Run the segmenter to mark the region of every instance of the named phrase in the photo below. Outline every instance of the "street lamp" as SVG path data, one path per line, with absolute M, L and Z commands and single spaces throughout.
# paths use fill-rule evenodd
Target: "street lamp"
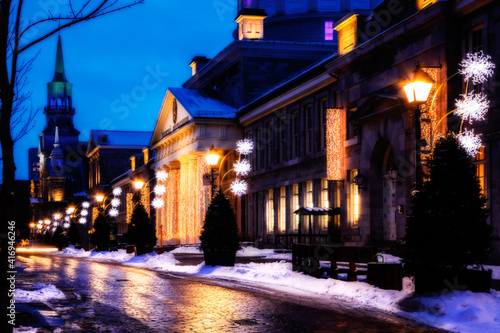
M 415 113 L 415 141 L 416 146 L 415 159 L 416 181 L 416 187 L 418 191 L 422 184 L 421 146 L 421 105 L 427 101 L 433 85 L 435 81 L 417 65 L 417 67 L 414 73 L 412 81 L 404 86 L 405 93 L 409 103 L 416 104 Z
M 215 180 L 217 177 L 217 173 L 215 173 L 215 169 L 218 163 L 220 156 L 217 151 L 212 144 L 212 145 L 207 155 L 206 156 L 205 155 L 207 164 L 210 168 L 210 174 L 211 194 L 211 198 L 213 198 L 216 189 Z

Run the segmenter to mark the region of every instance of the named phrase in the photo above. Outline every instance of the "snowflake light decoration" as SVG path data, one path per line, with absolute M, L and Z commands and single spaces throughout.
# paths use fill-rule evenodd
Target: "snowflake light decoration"
M 469 155 L 469 156 L 474 157 L 477 153 L 479 149 L 482 145 L 482 142 L 479 136 L 474 134 L 474 130 L 466 130 L 461 133 L 457 135 L 456 136 L 460 144 L 466 151 Z
M 237 179 L 236 180 L 232 182 L 230 186 L 231 190 L 234 194 L 239 196 L 245 194 L 247 190 L 247 183 L 245 180 Z
M 166 191 L 166 187 L 163 185 L 156 185 L 154 188 L 154 190 L 155 194 L 159 196 L 163 195 Z
M 67 229 L 68 227 L 69 229 L 70 223 L 66 223 L 68 222 L 64 223 L 63 227 Z
M 112 207 L 116 207 L 120 206 L 121 203 L 119 198 L 113 198 L 111 201 L 111 203 Z
M 119 212 L 116 208 L 112 208 L 111 210 L 110 208 L 109 214 L 110 216 L 115 217 L 119 214 Z
M 158 172 L 157 170 L 155 177 L 156 175 L 156 178 L 160 181 L 164 181 L 168 178 L 168 174 L 167 172 L 163 170 L 159 170 Z
M 65 216 L 65 219 L 64 217 L 65 221 L 69 222 L 70 220 L 70 216 Z
M 158 209 L 162 207 L 163 207 L 164 203 L 162 199 L 157 197 L 156 196 L 153 200 L 151 206 L 152 204 L 153 208 Z
M 80 216 L 87 216 L 88 215 L 88 211 L 84 209 L 85 210 L 82 210 L 80 214 L 82 215 Z
M 86 222 L 86 218 L 82 217 L 79 219 L 79 223 L 81 224 L 85 224 Z
M 463 100 L 456 100 L 456 105 L 457 109 L 454 113 L 458 115 L 463 118 L 461 119 L 468 120 L 471 124 L 473 120 L 484 120 L 489 107 L 489 101 L 486 96 L 486 95 L 482 93 L 476 94 L 474 92 L 470 92 L 468 95 L 462 94 Z
M 90 207 L 90 203 L 86 201 L 82 203 L 82 207 L 85 208 L 85 209 Z
M 493 75 L 493 69 L 495 68 L 495 64 L 490 61 L 491 57 L 488 55 L 484 55 L 482 51 L 471 54 L 467 54 L 465 59 L 459 64 L 462 68 L 458 71 L 464 76 L 464 81 L 471 79 L 473 84 L 478 84 L 487 80 L 491 76 Z
M 250 162 L 248 160 L 244 159 L 243 160 L 235 162 L 233 166 L 234 168 L 234 170 L 237 174 L 246 175 L 250 172 L 251 168 Z
M 112 193 L 113 193 L 114 196 L 118 196 L 121 195 L 122 191 L 123 190 L 119 187 L 115 187 L 117 188 L 114 188 Z
M 242 139 L 244 140 L 240 140 L 236 143 L 237 149 L 238 152 L 243 155 L 247 155 L 251 153 L 253 150 L 254 146 L 253 142 L 249 139 Z

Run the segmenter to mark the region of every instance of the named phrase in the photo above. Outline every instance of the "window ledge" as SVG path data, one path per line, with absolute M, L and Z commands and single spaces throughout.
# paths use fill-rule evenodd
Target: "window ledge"
M 345 149 L 347 147 L 351 147 L 349 146 L 355 145 L 359 143 L 358 137 L 356 136 L 348 140 L 344 141 L 344 145 Z

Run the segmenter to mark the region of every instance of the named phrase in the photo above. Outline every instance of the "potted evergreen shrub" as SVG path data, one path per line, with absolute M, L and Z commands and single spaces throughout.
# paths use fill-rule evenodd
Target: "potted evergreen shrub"
M 200 248 L 204 253 L 205 261 L 206 265 L 234 266 L 236 253 L 240 248 L 240 239 L 235 215 L 228 198 L 220 190 L 213 198 L 206 213 L 203 229 L 200 236 L 201 243 Z
M 105 217 L 101 211 L 94 222 L 94 226 L 93 227 L 94 231 L 91 235 L 91 240 L 92 244 L 96 245 L 96 251 L 109 251 L 110 237 L 110 230 L 109 223 L 106 217 Z
M 491 280 L 491 271 L 475 271 L 467 270 L 468 266 L 481 264 L 490 250 L 490 228 L 487 222 L 486 200 L 482 194 L 476 174 L 476 168 L 470 157 L 453 135 L 449 134 L 444 138 L 439 139 L 428 163 L 429 171 L 428 179 L 413 197 L 411 214 L 408 221 L 405 243 L 404 266 L 408 274 L 415 276 L 416 293 L 439 291 L 452 288 L 476 291 L 488 291 Z M 474 285 L 477 281 L 481 285 Z
M 139 255 L 147 253 L 152 252 L 156 243 L 157 238 L 156 236 L 155 227 L 153 223 L 149 217 L 144 207 L 141 203 L 137 203 L 132 214 L 131 221 L 128 226 L 128 230 L 127 237 L 129 244 L 135 244 L 136 248 L 136 254 Z
M 74 245 L 76 247 L 74 248 L 80 249 L 81 247 L 80 242 L 81 244 L 80 232 L 79 228 L 77 224 L 73 222 L 73 224 L 72 222 L 68 231 L 68 236 L 70 244 Z

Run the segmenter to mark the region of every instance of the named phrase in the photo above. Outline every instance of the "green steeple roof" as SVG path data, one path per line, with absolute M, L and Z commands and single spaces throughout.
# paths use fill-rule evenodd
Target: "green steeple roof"
M 61 36 L 59 36 L 58 39 L 57 49 L 56 56 L 55 71 L 54 76 L 52 82 L 68 82 L 65 75 L 64 68 L 63 56 L 62 49 Z

